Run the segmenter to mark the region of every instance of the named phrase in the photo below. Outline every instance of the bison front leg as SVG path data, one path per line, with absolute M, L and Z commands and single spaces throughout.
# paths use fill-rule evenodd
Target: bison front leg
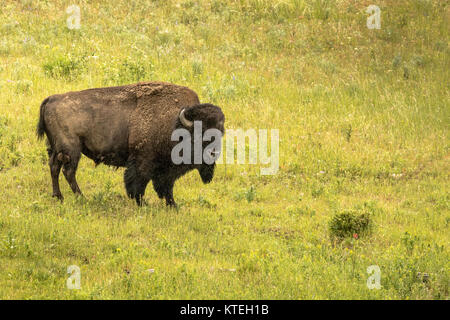
M 143 177 L 137 177 L 132 181 L 126 181 L 125 184 L 127 192 L 127 194 L 130 198 L 135 199 L 137 204 L 141 207 L 144 203 L 143 199 L 145 192 L 146 187 L 149 181 L 150 180 Z
M 146 187 L 150 179 L 144 174 L 138 170 L 134 161 L 130 161 L 127 166 L 124 175 L 125 189 L 126 187 L 127 194 L 130 198 L 135 199 L 138 205 L 140 206 L 144 204 L 143 197 L 144 196 Z
M 146 187 L 149 181 L 149 179 L 142 177 L 138 177 L 135 182 L 135 188 L 136 192 L 134 197 L 138 205 L 141 206 L 144 204 L 145 204 L 143 199 L 145 192 Z
M 164 198 L 167 206 L 171 206 L 176 207 L 176 204 L 173 195 L 174 180 L 170 178 L 156 177 L 158 178 L 153 179 L 153 185 L 155 190 L 158 195 L 159 198 Z

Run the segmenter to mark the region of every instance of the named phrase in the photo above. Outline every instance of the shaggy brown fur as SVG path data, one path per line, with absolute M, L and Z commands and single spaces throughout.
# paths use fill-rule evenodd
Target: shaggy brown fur
M 128 196 L 135 199 L 140 205 L 148 182 L 152 180 L 154 188 L 160 198 L 165 198 L 167 205 L 175 205 L 173 197 L 173 187 L 175 180 L 192 169 L 197 169 L 204 183 L 211 181 L 214 170 L 214 164 L 184 165 L 174 165 L 171 160 L 171 150 L 176 143 L 170 140 L 173 129 L 183 127 L 179 118 L 180 109 L 185 108 L 185 117 L 191 121 L 202 121 L 204 129 L 215 128 L 223 131 L 224 116 L 220 108 L 209 104 L 200 104 L 197 94 L 189 88 L 161 82 L 148 82 L 123 86 L 92 89 L 55 95 L 46 98 L 41 105 L 38 127 L 38 136 L 47 135 L 49 146 L 48 150 L 53 189 L 53 196 L 62 200 L 58 179 L 61 168 L 74 193 L 81 194 L 75 176 L 81 153 L 92 159 L 97 164 L 101 163 L 119 167 L 126 167 L 124 178 Z

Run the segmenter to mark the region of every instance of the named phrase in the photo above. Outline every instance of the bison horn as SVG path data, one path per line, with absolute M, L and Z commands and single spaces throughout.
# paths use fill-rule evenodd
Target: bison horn
M 186 109 L 182 109 L 179 116 L 181 123 L 186 127 L 192 127 L 193 123 L 193 122 L 187 119 L 186 118 L 184 114 L 185 110 Z

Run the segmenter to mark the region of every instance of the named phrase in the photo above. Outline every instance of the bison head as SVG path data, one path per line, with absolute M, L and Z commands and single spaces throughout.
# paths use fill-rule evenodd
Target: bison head
M 221 150 L 220 140 L 224 132 L 224 124 L 225 118 L 220 108 L 211 104 L 200 104 L 193 106 L 184 108 L 180 111 L 177 122 L 176 128 L 184 128 L 188 130 L 192 137 L 191 142 L 192 145 L 191 152 L 193 167 L 197 169 L 204 183 L 209 183 L 213 178 L 216 159 L 219 157 Z M 201 144 L 201 148 L 197 147 Z

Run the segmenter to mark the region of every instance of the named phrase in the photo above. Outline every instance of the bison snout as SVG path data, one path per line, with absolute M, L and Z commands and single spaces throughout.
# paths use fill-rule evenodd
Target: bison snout
M 211 182 L 213 178 L 214 174 L 215 164 L 211 164 L 213 165 L 203 165 L 199 168 L 198 169 L 200 176 L 203 182 L 204 183 L 206 184 Z

